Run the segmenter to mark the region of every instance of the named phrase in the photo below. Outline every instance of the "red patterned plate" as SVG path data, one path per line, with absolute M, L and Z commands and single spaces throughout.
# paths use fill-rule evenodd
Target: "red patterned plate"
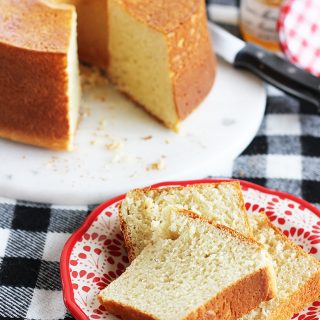
M 114 320 L 118 318 L 107 313 L 97 300 L 97 293 L 124 271 L 128 264 L 128 260 L 122 238 L 117 217 L 118 205 L 125 195 L 121 195 L 97 207 L 88 217 L 81 227 L 68 240 L 63 250 L 61 258 L 61 274 L 65 304 L 74 317 L 79 320 L 100 319 Z M 276 224 L 284 233 L 308 252 L 320 259 L 320 211 L 305 201 L 288 194 L 269 190 L 249 182 L 241 181 L 247 212 L 265 211 L 272 222 Z M 293 319 L 300 320 L 320 320 L 320 302 L 315 302 L 299 314 L 294 316 Z M 187 185 L 201 183 L 221 182 L 223 180 L 201 180 L 178 182 L 169 182 L 153 185 L 154 188 L 172 185 Z

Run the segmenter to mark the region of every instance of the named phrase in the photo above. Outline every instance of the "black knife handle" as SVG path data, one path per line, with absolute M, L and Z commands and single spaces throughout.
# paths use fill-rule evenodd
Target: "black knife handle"
M 305 100 L 314 104 L 320 109 L 320 79 L 305 71 L 297 67 L 288 61 L 253 44 L 247 44 L 237 55 L 234 62 L 235 67 L 248 69 L 265 81 L 294 97 Z

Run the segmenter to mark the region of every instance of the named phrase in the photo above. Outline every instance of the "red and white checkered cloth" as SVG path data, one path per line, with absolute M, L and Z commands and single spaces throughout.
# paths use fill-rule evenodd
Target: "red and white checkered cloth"
M 284 52 L 290 61 L 317 76 L 320 77 L 320 0 L 286 0 L 282 7 L 278 23 L 280 42 Z

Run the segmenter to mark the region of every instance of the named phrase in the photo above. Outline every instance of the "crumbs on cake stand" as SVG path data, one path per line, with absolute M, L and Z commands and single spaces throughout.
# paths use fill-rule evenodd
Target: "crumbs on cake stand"
M 107 144 L 106 143 L 106 148 L 109 150 L 114 150 L 121 149 L 123 146 L 123 142 L 115 141 L 114 142 Z
M 146 168 L 146 171 L 161 170 L 165 168 L 165 162 L 163 156 L 161 159 L 148 165 Z
M 100 69 L 96 67 L 89 66 L 81 64 L 80 67 L 80 73 L 81 85 L 83 89 L 92 88 L 90 87 L 95 87 L 100 84 L 108 82 L 108 80 L 104 74 L 104 72 Z
M 90 105 L 85 104 L 81 104 L 79 112 L 79 116 L 77 125 L 77 129 L 79 129 L 79 127 L 82 121 L 91 115 L 92 109 Z
M 53 156 L 48 160 L 47 165 L 47 167 L 51 167 L 56 164 L 56 163 L 59 159 L 59 157 L 57 156 Z

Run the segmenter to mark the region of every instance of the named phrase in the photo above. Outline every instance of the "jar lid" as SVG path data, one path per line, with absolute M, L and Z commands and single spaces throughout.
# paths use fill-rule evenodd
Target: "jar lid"
M 320 0 L 285 0 L 281 8 L 278 23 L 279 37 L 281 46 L 283 51 L 290 61 L 298 66 L 315 75 L 320 77 Z

